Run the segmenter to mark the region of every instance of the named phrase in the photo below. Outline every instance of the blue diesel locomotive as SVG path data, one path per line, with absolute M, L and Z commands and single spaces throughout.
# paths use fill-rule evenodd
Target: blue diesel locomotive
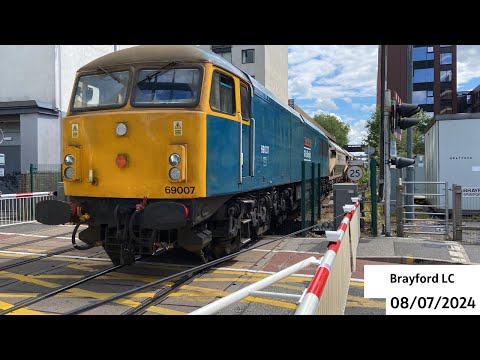
M 137 46 L 106 55 L 82 67 L 78 72 L 68 114 L 63 121 L 63 134 L 65 194 L 69 196 L 69 202 L 45 201 L 37 204 L 36 219 L 45 224 L 58 224 L 70 221 L 89 225 L 78 237 L 89 245 L 102 245 L 114 263 L 131 263 L 136 254 L 151 254 L 177 246 L 198 254 L 206 260 L 227 254 L 298 214 L 301 197 L 301 164 L 303 160 L 321 163 L 322 190 L 327 191 L 329 180 L 329 140 L 320 129 L 278 99 L 253 78 L 222 58 L 193 46 Z

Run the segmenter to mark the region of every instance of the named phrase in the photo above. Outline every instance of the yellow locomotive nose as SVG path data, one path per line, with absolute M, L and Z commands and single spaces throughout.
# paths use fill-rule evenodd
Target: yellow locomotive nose
M 66 193 L 71 196 L 78 196 L 140 199 L 145 196 L 151 199 L 181 199 L 206 196 L 206 158 L 205 154 L 206 142 L 206 116 L 203 112 L 185 110 L 149 109 L 149 110 L 121 112 L 122 121 L 118 121 L 119 114 L 115 112 L 92 112 L 70 116 L 65 119 L 67 130 L 75 123 L 77 131 L 74 138 L 69 130 L 64 133 L 64 162 L 63 167 Z M 179 123 L 181 118 L 182 133 L 175 131 L 175 124 Z

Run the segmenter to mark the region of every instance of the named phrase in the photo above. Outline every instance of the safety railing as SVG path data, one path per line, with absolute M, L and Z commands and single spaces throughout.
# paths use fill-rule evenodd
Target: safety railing
M 345 309 L 349 285 L 352 272 L 356 270 L 356 251 L 360 236 L 360 219 L 359 198 L 351 198 L 355 205 L 348 205 L 344 206 L 345 215 L 337 231 L 327 231 L 326 234 L 330 243 L 322 259 L 314 277 L 301 300 L 300 304 L 294 315 L 334 315 L 343 314 Z
M 54 192 L 35 192 L 33 193 L 26 193 L 4 194 L 0 194 L 0 227 L 10 226 L 9 225 L 26 223 L 35 221 L 35 205 L 40 201 L 54 198 Z
M 338 314 L 343 314 L 345 308 L 351 274 L 355 270 L 356 256 L 356 250 L 360 235 L 360 223 L 359 198 L 352 198 L 353 205 L 344 205 L 345 216 L 337 231 L 326 231 L 327 238 L 330 242 L 325 255 L 319 259 L 312 256 L 285 269 L 237 291 L 190 313 L 190 315 L 211 315 L 220 311 L 228 306 L 249 296 L 280 298 L 298 300 L 299 306 L 295 315 Z M 293 294 L 261 291 L 265 288 L 311 265 L 319 265 L 316 273 L 309 287 L 301 294 Z

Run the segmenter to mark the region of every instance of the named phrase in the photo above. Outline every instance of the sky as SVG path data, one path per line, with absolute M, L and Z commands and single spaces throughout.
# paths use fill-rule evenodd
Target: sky
M 321 112 L 335 115 L 350 126 L 349 144 L 360 144 L 362 139 L 366 134 L 365 125 L 376 105 L 376 89 L 377 79 L 378 45 L 295 45 L 289 47 L 288 55 L 289 65 L 289 98 L 295 99 L 295 103 L 311 116 Z M 480 84 L 480 45 L 457 45 L 457 87 L 459 91 L 470 90 Z

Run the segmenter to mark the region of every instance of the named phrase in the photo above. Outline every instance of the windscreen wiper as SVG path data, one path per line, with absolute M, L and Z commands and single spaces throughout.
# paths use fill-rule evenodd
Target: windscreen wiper
M 152 78 L 158 75 L 160 75 L 162 74 L 177 64 L 177 61 L 171 61 L 162 67 L 157 71 L 145 77 L 144 79 L 137 82 L 137 85 L 143 82 L 148 81 Z
M 101 70 L 113 79 L 120 84 L 122 84 L 122 81 L 118 78 L 109 72 L 107 70 L 100 66 L 99 66 L 96 68 Z

